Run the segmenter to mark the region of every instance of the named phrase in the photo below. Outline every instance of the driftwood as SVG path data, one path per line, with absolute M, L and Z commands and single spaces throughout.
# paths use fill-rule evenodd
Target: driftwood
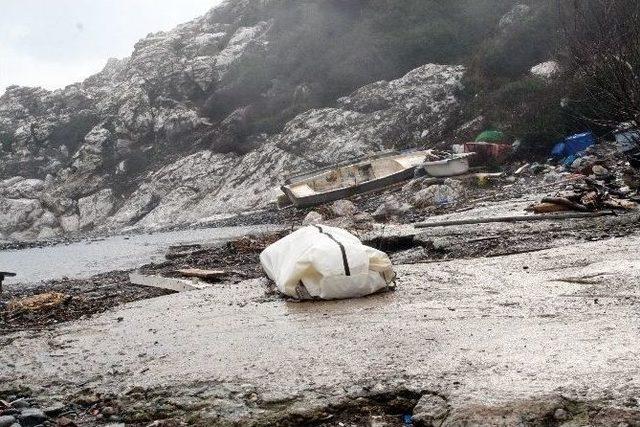
M 536 214 L 545 214 L 570 211 L 573 210 L 564 205 L 557 204 L 553 203 L 538 203 L 524 209 L 527 211 L 533 212 Z
M 562 206 L 570 209 L 576 211 L 587 212 L 589 211 L 587 207 L 579 203 L 574 202 L 566 198 L 562 197 L 548 197 L 542 199 L 542 203 L 548 203 Z
M 527 188 L 526 191 L 531 191 L 543 189 L 556 186 L 558 185 L 571 183 L 581 179 L 585 179 L 586 177 L 579 175 L 575 175 L 569 178 L 554 182 Z M 487 196 L 486 196 L 472 200 L 470 203 L 476 203 L 494 199 L 500 196 L 504 195 L 504 192 L 500 192 Z M 511 194 L 521 195 L 524 194 L 525 189 L 518 191 L 514 191 Z
M 489 218 L 482 218 L 434 222 L 419 223 L 413 224 L 415 228 L 424 228 L 445 227 L 461 225 L 468 225 L 492 223 L 525 222 L 552 220 L 581 219 L 586 218 L 594 218 L 615 215 L 613 212 L 577 212 L 575 213 L 540 215 L 536 216 L 532 215 L 512 216 Z
M 221 270 L 208 270 L 192 268 L 190 269 L 182 269 L 175 271 L 184 277 L 191 277 L 203 279 L 218 279 L 222 276 L 228 275 L 228 272 Z

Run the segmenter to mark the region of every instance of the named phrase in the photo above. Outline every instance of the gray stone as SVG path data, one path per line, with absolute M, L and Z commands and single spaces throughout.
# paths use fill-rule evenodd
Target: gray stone
M 70 215 L 68 216 L 64 216 L 59 219 L 60 225 L 62 229 L 65 233 L 77 232 L 80 228 L 80 220 L 78 215 Z
M 406 203 L 401 203 L 395 196 L 390 196 L 379 206 L 373 214 L 373 218 L 378 219 L 386 219 L 403 214 L 411 210 L 411 206 Z
M 15 422 L 16 421 L 15 417 L 8 415 L 2 415 L 4 416 L 0 416 L 0 427 L 8 427 L 12 426 Z
M 431 206 L 440 206 L 453 204 L 459 201 L 463 191 L 462 185 L 459 181 L 447 179 L 443 185 L 432 185 L 420 191 L 414 195 L 411 201 L 412 205 L 419 208 L 423 208 Z
M 55 417 L 59 415 L 65 410 L 66 407 L 67 406 L 61 403 L 56 403 L 44 408 L 43 407 L 43 412 L 49 417 Z
M 304 219 L 302 224 L 306 226 L 309 225 L 313 225 L 320 224 L 324 220 L 323 216 L 320 213 L 313 211 L 308 213 Z
M 25 398 L 21 398 L 10 402 L 10 406 L 14 408 L 22 409 L 30 407 L 30 403 Z
M 116 414 L 116 410 L 112 407 L 111 406 L 107 406 L 103 408 L 102 407 L 101 414 L 104 415 L 106 417 L 108 417 L 112 416 Z
M 413 413 L 413 418 L 414 422 L 417 427 L 426 426 L 432 426 L 446 417 L 450 409 L 450 408 L 446 400 L 440 396 L 432 394 L 427 394 L 422 396 L 414 408 Z
M 606 168 L 600 165 L 594 165 L 592 168 L 593 173 L 598 176 L 601 176 L 606 175 L 610 172 Z
M 554 61 L 548 61 L 539 64 L 531 68 L 530 72 L 534 75 L 546 79 L 550 79 L 554 77 L 560 73 L 560 66 L 558 62 Z
M 558 408 L 554 413 L 554 418 L 559 421 L 565 421 L 569 419 L 569 415 L 567 411 L 566 410 L 562 408 Z
M 339 217 L 350 217 L 354 215 L 358 212 L 358 208 L 351 202 L 347 200 L 339 200 L 335 202 L 330 206 L 331 212 L 335 215 Z
M 45 185 L 44 181 L 37 179 L 22 179 L 17 181 L 13 184 L 5 187 L 2 191 L 7 197 L 19 199 L 19 198 L 32 199 L 36 199 L 41 195 Z
M 34 427 L 39 425 L 48 420 L 47 416 L 41 409 L 28 408 L 23 410 L 18 418 L 20 424 L 24 427 Z

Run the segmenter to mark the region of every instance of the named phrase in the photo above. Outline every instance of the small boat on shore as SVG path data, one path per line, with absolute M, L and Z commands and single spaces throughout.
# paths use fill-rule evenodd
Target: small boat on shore
M 336 165 L 289 178 L 284 183 L 282 190 L 295 207 L 309 207 L 331 202 L 387 187 L 413 178 L 416 168 L 423 164 L 429 151 L 386 152 L 364 159 Z
M 422 167 L 429 176 L 434 177 L 446 177 L 457 176 L 465 174 L 470 170 L 469 162 L 469 158 L 475 155 L 475 153 L 464 153 L 460 154 L 450 155 L 440 159 L 428 161 L 423 164 Z

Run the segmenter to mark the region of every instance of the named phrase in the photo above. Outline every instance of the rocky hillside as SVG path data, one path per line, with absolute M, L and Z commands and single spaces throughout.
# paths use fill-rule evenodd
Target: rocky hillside
M 10 87 L 0 99 L 0 239 L 30 240 L 95 229 L 154 228 L 193 222 L 214 215 L 263 208 L 275 198 L 283 175 L 392 147 L 408 147 L 439 142 L 461 109 L 457 98 L 464 72 L 463 66 L 419 65 L 435 61 L 450 63 L 474 48 L 475 36 L 489 34 L 500 25 L 500 15 L 473 13 L 476 5 L 493 6 L 492 11 L 508 11 L 513 2 L 496 0 L 464 1 L 455 7 L 465 7 L 464 14 L 412 1 L 400 8 L 382 1 L 326 2 L 279 0 L 229 0 L 202 17 L 167 32 L 152 34 L 137 43 L 130 58 L 109 61 L 103 71 L 80 83 L 52 92 L 37 88 Z M 419 43 L 411 44 L 383 26 L 384 13 L 392 20 L 406 20 L 415 10 L 429 15 L 431 25 L 413 22 Z M 459 25 L 468 25 L 463 44 L 457 34 Z M 411 5 L 415 8 L 396 16 L 387 13 Z M 363 52 L 359 47 L 373 43 L 379 52 Z M 440 39 L 424 44 L 435 33 Z M 378 39 L 358 40 L 364 34 Z M 323 54 L 322 63 L 314 62 Z

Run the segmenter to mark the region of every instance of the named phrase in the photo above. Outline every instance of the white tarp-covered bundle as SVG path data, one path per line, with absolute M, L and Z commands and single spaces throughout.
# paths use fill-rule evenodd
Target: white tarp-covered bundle
M 300 299 L 317 298 L 328 300 L 361 297 L 375 293 L 388 287 L 395 277 L 389 257 L 383 252 L 363 245 L 359 239 L 343 229 L 326 226 L 309 226 L 296 231 L 265 249 L 260 256 L 262 267 L 281 292 L 291 297 Z

